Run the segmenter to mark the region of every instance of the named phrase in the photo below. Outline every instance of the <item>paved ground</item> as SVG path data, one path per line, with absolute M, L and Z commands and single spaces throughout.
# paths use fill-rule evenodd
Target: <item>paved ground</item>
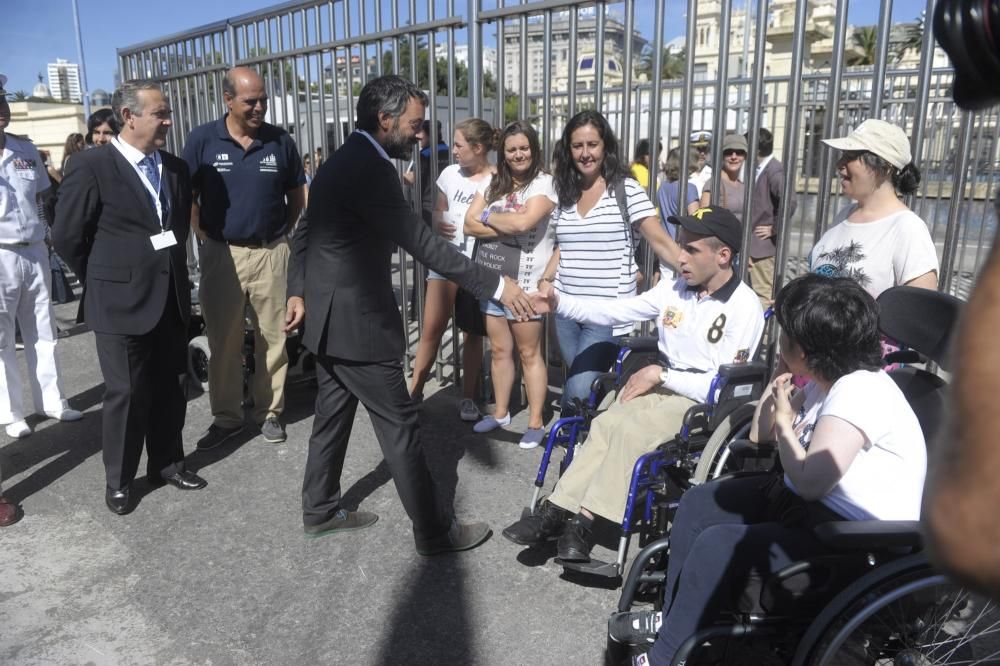
M 448 389 L 429 396 L 422 413 L 423 441 L 442 493 L 453 498 L 460 518 L 488 520 L 496 534 L 483 547 L 465 554 L 422 559 L 415 554 L 410 527 L 383 464 L 367 415 L 359 411 L 344 476 L 347 503 L 377 512 L 381 518 L 373 528 L 356 534 L 306 540 L 301 531 L 299 493 L 312 412 L 313 386 L 301 378 L 288 390 L 288 442 L 272 446 L 255 436 L 208 454 L 193 452 L 195 439 L 210 423 L 207 394 L 191 398 L 185 432 L 188 463 L 210 482 L 205 491 L 184 493 L 168 486 L 154 491 L 138 480 L 139 505 L 132 515 L 116 517 L 104 507 L 100 438 L 102 386 L 91 333 L 82 332 L 59 342 L 65 388 L 73 406 L 87 413 L 82 423 L 35 422 L 36 432 L 23 440 L 3 442 L 0 452 L 6 495 L 23 504 L 27 517 L 0 535 L 0 664 L 599 664 L 603 659 L 604 621 L 617 599 L 617 591 L 566 581 L 550 559 L 528 557 L 498 534 L 526 505 L 540 452 L 518 450 L 514 431 L 487 440 L 457 420 L 455 395 Z M 59 306 L 59 317 L 67 323 L 75 312 L 75 304 Z

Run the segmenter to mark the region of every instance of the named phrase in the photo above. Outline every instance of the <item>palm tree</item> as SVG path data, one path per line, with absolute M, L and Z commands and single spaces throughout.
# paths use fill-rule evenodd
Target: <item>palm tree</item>
M 852 36 L 852 43 L 853 50 L 847 54 L 847 65 L 874 65 L 876 58 L 878 38 L 877 31 L 874 26 L 866 26 L 856 30 Z
M 675 50 L 664 48 L 661 54 L 662 78 L 666 80 L 684 79 L 686 68 L 686 49 Z M 654 72 L 654 51 L 647 45 L 640 56 L 640 61 L 636 71 L 640 74 L 644 74 L 651 79 Z
M 22 90 L 18 90 L 13 93 L 12 97 L 12 101 L 18 102 L 21 101 L 25 101 L 29 98 L 26 92 Z
M 901 60 L 906 51 L 912 49 L 919 53 L 921 52 L 924 32 L 924 22 L 925 18 L 923 12 L 916 19 L 914 23 L 904 24 L 902 32 L 902 38 L 898 43 L 895 53 L 897 62 Z

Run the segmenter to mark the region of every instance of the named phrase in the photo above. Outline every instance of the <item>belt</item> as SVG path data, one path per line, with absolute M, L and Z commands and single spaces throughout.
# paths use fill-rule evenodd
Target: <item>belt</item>
M 8 249 L 29 247 L 35 243 L 21 241 L 23 242 L 0 243 L 0 248 L 8 248 Z
M 280 239 L 281 235 L 266 241 L 262 241 L 258 239 L 252 239 L 240 240 L 242 239 L 224 241 L 227 245 L 251 249 L 260 249 L 268 246 Z

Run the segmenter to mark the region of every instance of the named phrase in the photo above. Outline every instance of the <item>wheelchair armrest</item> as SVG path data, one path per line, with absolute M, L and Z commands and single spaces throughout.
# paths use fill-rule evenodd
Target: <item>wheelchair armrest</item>
M 765 442 L 755 443 L 747 439 L 738 439 L 728 443 L 729 451 L 731 456 L 735 456 L 742 459 L 772 458 L 777 448 L 776 442 Z
M 640 336 L 638 337 L 627 337 L 622 340 L 622 346 L 627 348 L 631 351 L 636 352 L 653 352 L 658 351 L 658 338 L 650 336 Z
M 753 362 L 725 364 L 719 366 L 718 375 L 729 380 L 741 380 L 751 378 L 763 378 L 767 376 L 767 364 L 759 361 L 751 361 Z
M 926 359 L 921 356 L 918 352 L 911 350 L 900 350 L 888 353 L 883 359 L 886 365 L 897 364 L 916 364 L 925 363 Z
M 600 395 L 607 391 L 616 387 L 619 379 L 618 373 L 614 372 L 608 372 L 598 375 L 591 384 L 591 392 Z
M 828 546 L 843 550 L 875 550 L 891 548 L 921 548 L 922 538 L 919 521 L 885 521 L 875 520 L 853 521 L 844 520 L 819 524 L 813 530 L 818 539 Z

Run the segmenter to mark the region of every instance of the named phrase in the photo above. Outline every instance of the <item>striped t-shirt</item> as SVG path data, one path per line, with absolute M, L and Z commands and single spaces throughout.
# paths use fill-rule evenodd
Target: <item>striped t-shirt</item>
M 576 296 L 610 299 L 634 296 L 636 292 L 637 267 L 635 261 L 635 246 L 628 248 L 625 225 L 615 195 L 607 190 L 585 217 L 581 218 L 575 204 L 568 208 L 559 207 L 553 212 L 550 224 L 555 228 L 555 240 L 561 252 L 555 286 L 560 292 Z M 639 243 L 638 227 L 648 217 L 656 217 L 656 212 L 646 193 L 634 178 L 624 180 L 627 207 L 632 227 L 632 243 Z M 616 335 L 625 334 L 633 328 L 629 325 L 620 325 L 613 328 Z

